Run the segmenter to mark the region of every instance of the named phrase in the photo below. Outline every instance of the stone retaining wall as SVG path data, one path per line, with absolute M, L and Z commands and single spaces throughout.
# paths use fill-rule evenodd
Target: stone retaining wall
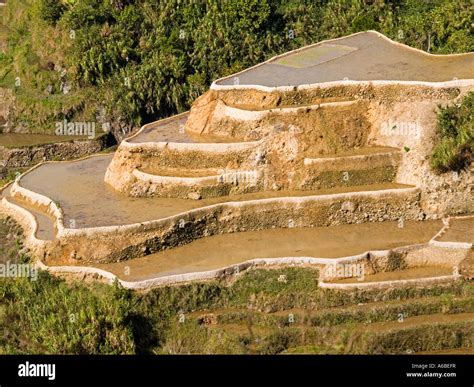
M 253 184 L 247 184 L 243 182 L 229 182 L 224 172 L 220 175 L 201 177 L 183 177 L 154 175 L 135 170 L 132 173 L 135 180 L 131 182 L 127 193 L 136 197 L 161 197 L 191 199 L 198 200 L 204 198 L 211 198 L 227 196 L 231 194 L 255 192 L 261 189 L 261 185 Z
M 124 281 L 113 274 L 104 270 L 92 267 L 76 266 L 48 266 L 40 261 L 37 262 L 38 267 L 43 270 L 47 270 L 54 274 L 62 276 L 72 275 L 76 277 L 80 277 L 89 276 L 95 279 L 103 278 L 110 283 L 116 280 L 123 286 L 130 289 L 148 289 L 154 287 L 186 283 L 196 281 L 203 281 L 221 279 L 237 275 L 249 270 L 264 266 L 273 267 L 295 265 L 310 266 L 322 269 L 326 264 L 339 264 L 365 262 L 367 256 L 382 257 L 388 254 L 388 250 L 380 252 L 370 252 L 350 257 L 336 258 L 294 257 L 270 258 L 259 258 L 222 268 L 214 270 L 165 276 L 139 281 Z
M 16 148 L 9 148 L 0 146 L 0 178 L 8 172 L 9 169 L 24 168 L 46 161 L 57 160 L 67 160 L 79 158 L 103 151 L 114 143 L 113 137 L 109 134 L 107 134 L 91 140 L 77 140 L 40 145 Z
M 349 148 L 368 146 L 386 146 L 401 149 L 402 155 L 397 169 L 391 172 L 390 179 L 396 171 L 395 182 L 418 185 L 422 192 L 421 203 L 424 210 L 430 217 L 435 218 L 445 215 L 465 215 L 474 211 L 471 187 L 474 183 L 474 175 L 468 170 L 455 174 L 448 173 L 441 175 L 434 173 L 430 165 L 430 156 L 436 143 L 436 112 L 438 106 L 460 101 L 463 96 L 474 89 L 474 80 L 455 80 L 439 83 L 386 81 L 366 82 L 337 82 L 287 88 L 262 88 L 255 86 L 225 86 L 212 88 L 208 93 L 197 99 L 191 111 L 188 121 L 189 130 L 196 132 L 204 130 L 204 125 L 212 129 L 214 121 L 219 123 L 219 131 L 226 131 L 222 126 L 228 122 L 231 129 L 239 125 L 246 128 L 250 121 L 238 120 L 239 114 L 235 115 L 233 122 L 223 120 L 218 107 L 223 104 L 235 108 L 240 106 L 273 109 L 282 106 L 319 104 L 326 99 L 333 100 L 352 99 L 365 108 L 358 114 L 361 126 L 357 131 L 352 119 L 342 125 L 337 133 L 341 113 L 336 109 L 315 127 L 305 140 L 297 123 L 306 115 L 313 113 L 289 114 L 279 114 L 278 119 L 293 121 L 297 127 L 292 135 L 287 127 L 279 134 L 269 130 L 275 126 L 262 117 L 261 122 L 274 137 L 263 150 L 273 156 L 271 160 L 276 187 L 283 187 L 288 179 L 284 174 L 285 170 L 300 172 L 298 161 L 302 152 L 312 148 L 312 154 L 328 155 Z M 325 131 L 324 122 L 334 122 L 330 127 L 342 142 L 338 144 L 330 139 L 331 133 Z M 379 170 L 379 174 L 383 175 L 385 171 Z
M 329 102 L 290 107 L 280 107 L 268 109 L 261 109 L 257 106 L 242 108 L 229 106 L 221 101 L 217 102 L 215 109 L 209 119 L 205 121 L 205 127 L 197 127 L 196 115 L 203 114 L 198 110 L 192 110 L 186 125 L 189 132 L 199 134 L 207 133 L 225 138 L 239 137 L 248 140 L 261 138 L 268 134 L 274 134 L 275 132 L 289 130 L 302 137 L 306 137 L 305 142 L 309 144 L 318 138 L 321 133 L 326 143 L 326 147 L 338 145 L 329 142 L 342 142 L 343 138 L 331 134 L 341 133 L 341 128 L 346 135 L 351 134 L 354 138 L 358 138 L 353 134 L 362 133 L 358 136 L 368 133 L 369 123 L 363 118 L 368 109 L 367 101 L 359 99 L 349 101 Z M 316 138 L 312 138 L 312 133 L 319 134 Z M 357 143 L 351 143 L 350 146 L 357 146 Z M 346 141 L 351 139 L 346 137 Z
M 418 204 L 419 192 L 416 188 L 346 193 L 341 194 L 299 197 L 285 197 L 216 204 L 162 219 L 129 225 L 76 229 L 65 228 L 62 222 L 62 212 L 49 199 L 25 190 L 14 190 L 33 205 L 43 205 L 57 218 L 57 237 L 59 244 L 49 251 L 45 263 L 68 257 L 76 261 L 93 262 L 111 262 L 129 259 L 185 244 L 202 237 L 231 232 L 269 229 L 275 227 L 312 227 L 364 222 L 398 220 L 403 217 L 405 220 L 418 219 L 420 215 Z M 21 186 L 21 179 L 16 183 Z
M 414 246 L 408 246 L 392 250 L 373 251 L 353 256 L 337 258 L 295 257 L 269 258 L 259 258 L 215 270 L 180 274 L 157 277 L 145 280 L 131 281 L 126 281 L 107 271 L 93 267 L 77 266 L 47 266 L 40 261 L 36 263 L 41 270 L 47 270 L 56 275 L 84 279 L 89 277 L 95 280 L 103 279 L 110 283 L 117 281 L 127 289 L 143 290 L 161 286 L 174 285 L 198 281 L 217 280 L 239 275 L 246 271 L 262 267 L 276 268 L 282 266 L 294 266 L 313 267 L 320 270 L 320 278 L 318 283 L 320 287 L 338 290 L 371 289 L 379 289 L 404 286 L 424 286 L 439 283 L 445 283 L 457 280 L 461 277 L 456 274 L 445 276 L 415 279 L 344 284 L 331 283 L 325 282 L 326 278 L 321 278 L 321 272 L 328 265 L 363 264 L 365 269 L 365 274 L 371 274 L 382 271 L 392 271 L 400 268 L 387 263 L 392 257 L 400 252 L 418 250 L 427 246 L 425 245 L 418 245 Z M 372 269 L 377 266 L 376 272 Z
M 304 163 L 304 168 L 297 176 L 297 184 L 300 189 L 306 189 L 313 190 L 323 188 L 329 188 L 339 186 L 351 186 L 377 184 L 394 181 L 397 173 L 397 169 L 401 159 L 401 153 L 398 151 L 381 153 L 333 158 L 305 158 Z
M 219 143 L 207 144 L 195 143 L 191 144 L 185 143 L 131 143 L 124 140 L 120 145 L 107 169 L 104 181 L 115 189 L 126 194 L 132 194 L 132 188 L 135 196 L 145 196 L 148 191 L 148 182 L 141 186 L 135 171 L 138 167 L 142 171 L 149 170 L 161 166 L 170 168 L 199 169 L 207 168 L 218 169 L 233 169 L 244 168 L 255 161 L 261 141 L 242 143 Z
M 200 281 L 223 278 L 260 266 L 299 265 L 311 265 L 323 270 L 329 264 L 363 264 L 365 274 L 371 274 L 382 271 L 391 271 L 411 267 L 430 265 L 446 265 L 446 261 L 434 262 L 430 260 L 423 262 L 414 260 L 410 254 L 421 252 L 425 249 L 434 249 L 428 244 L 403 247 L 390 250 L 368 252 L 353 256 L 333 259 L 309 257 L 266 258 L 256 259 L 219 269 L 204 272 L 190 273 L 161 277 L 140 281 L 125 281 L 106 271 L 92 267 L 76 266 L 54 266 L 48 267 L 38 260 L 38 265 L 41 269 L 50 271 L 54 274 L 66 277 L 104 279 L 110 283 L 117 280 L 126 288 L 135 289 L 148 289 L 153 287 L 195 281 Z M 21 224 L 24 229 L 27 239 L 26 244 L 30 249 L 33 245 L 38 257 L 42 257 L 47 260 L 50 256 L 50 251 L 60 246 L 67 246 L 68 242 L 63 236 L 72 237 L 76 236 L 90 238 L 113 233 L 130 233 L 134 227 L 137 232 L 142 225 L 132 225 L 128 227 L 112 227 L 78 230 L 64 229 L 59 237 L 61 241 L 53 242 L 38 241 L 34 236 L 37 226 L 35 218 L 27 211 L 9 202 L 4 198 L 0 204 L 0 210 L 6 215 L 11 216 Z M 449 276 L 408 280 L 347 284 L 328 284 L 323 280 L 319 281 L 321 287 L 344 290 L 351 290 L 357 288 L 383 288 L 397 286 L 417 286 L 448 282 L 460 278 L 457 274 Z M 454 257 L 449 264 L 458 262 L 461 255 L 451 249 L 444 256 L 448 255 Z M 45 205 L 45 199 L 35 197 L 38 203 Z M 28 195 L 28 191 L 19 190 L 24 194 Z M 304 201 L 308 198 L 296 198 Z
M 285 227 L 311 227 L 384 220 L 416 219 L 420 216 L 417 203 L 419 193 L 415 188 L 405 190 L 389 190 L 381 192 L 368 192 L 306 197 L 277 198 L 218 204 L 194 210 L 165 219 L 138 224 L 113 227 L 104 227 L 84 230 L 72 229 L 65 230 L 61 238 L 64 243 L 64 248 L 56 254 L 67 254 L 85 261 L 94 261 L 109 262 L 133 258 L 188 243 L 195 239 L 222 233 Z M 347 202 L 353 203 L 348 207 Z

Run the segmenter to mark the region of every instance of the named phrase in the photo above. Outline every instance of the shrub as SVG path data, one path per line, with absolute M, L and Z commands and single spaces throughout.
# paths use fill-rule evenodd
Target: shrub
M 64 4 L 63 4 L 61 0 L 41 0 L 39 4 L 39 14 L 41 18 L 49 24 L 54 26 L 61 17 L 64 12 L 66 8 Z
M 437 118 L 437 125 L 439 142 L 435 147 L 431 159 L 432 167 L 439 172 L 455 171 L 459 171 L 469 166 L 472 161 L 472 157 L 474 144 L 474 92 L 469 92 L 460 104 L 455 104 L 444 107 L 439 107 Z
M 66 72 L 65 78 L 72 88 L 71 94 L 80 93 L 89 86 L 93 91 L 84 103 L 84 111 L 98 105 L 105 108 L 107 119 L 115 127 L 126 132 L 136 125 L 188 109 L 195 98 L 206 90 L 208 84 L 217 78 L 234 73 L 283 52 L 325 39 L 332 38 L 367 29 L 375 29 L 406 44 L 435 53 L 446 53 L 472 51 L 474 40 L 471 31 L 470 0 L 404 1 L 381 0 L 377 1 L 359 0 L 292 1 L 284 0 L 187 1 L 177 0 L 160 1 L 152 0 L 13 0 L 5 7 L 2 23 L 9 35 L 5 36 L 6 49 L 0 56 L 0 84 L 42 100 L 46 86 L 53 85 L 53 93 L 64 99 L 59 87 L 64 80 L 45 67 L 48 62 L 60 65 Z M 68 110 L 46 105 L 41 115 L 34 109 L 23 109 L 22 105 L 13 111 L 22 112 L 17 122 L 28 122 L 29 128 L 50 127 Z M 72 110 L 69 118 L 79 121 L 90 120 L 80 118 L 81 111 Z M 14 89 L 14 81 L 19 72 L 23 87 Z M 30 12 L 31 4 L 35 4 L 35 13 Z M 45 30 L 44 20 L 52 27 Z

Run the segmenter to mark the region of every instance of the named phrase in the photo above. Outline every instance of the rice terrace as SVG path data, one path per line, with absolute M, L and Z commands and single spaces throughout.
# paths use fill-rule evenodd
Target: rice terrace
M 243 0 L 202 2 L 13 0 L 2 3 L 0 33 L 0 266 L 0 354 L 474 354 L 474 163 L 474 66 L 473 9 L 469 1 L 358 1 L 275 2 Z M 7 275 L 12 266 L 32 269 L 25 275 Z M 424 26 L 410 25 L 414 13 L 428 20 Z M 443 20 L 456 26 L 454 33 L 437 29 Z M 202 22 L 214 32 L 203 37 Z M 339 6 L 341 25 L 332 15 Z M 229 22 L 220 26 L 216 13 Z M 304 12 L 309 20 L 294 21 Z

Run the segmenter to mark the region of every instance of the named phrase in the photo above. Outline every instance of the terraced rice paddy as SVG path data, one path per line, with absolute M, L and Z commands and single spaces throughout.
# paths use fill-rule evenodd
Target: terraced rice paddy
M 472 286 L 461 282 L 453 284 L 427 286 L 423 288 L 389 289 L 380 291 L 366 290 L 343 292 L 328 290 L 318 290 L 309 278 L 310 269 L 287 269 L 274 271 L 256 271 L 246 275 L 231 285 L 233 297 L 219 306 L 191 311 L 183 310 L 184 323 L 178 324 L 172 333 L 179 335 L 181 347 L 171 338 L 164 347 L 164 353 L 198 353 L 197 343 L 202 346 L 200 350 L 205 352 L 212 347 L 213 340 L 219 337 L 226 343 L 226 348 L 231 353 L 271 354 L 276 353 L 356 354 L 361 353 L 377 354 L 440 353 L 470 353 L 474 344 L 474 299 L 472 295 Z M 239 292 L 249 288 L 247 306 L 235 300 Z M 283 274 L 289 278 L 285 283 L 276 280 Z M 305 282 L 304 291 L 297 285 Z M 210 340 L 201 342 L 206 337 Z
M 424 267 L 417 267 L 403 270 L 399 270 L 388 272 L 380 272 L 375 274 L 369 275 L 365 275 L 363 278 L 363 282 L 371 282 L 405 280 L 421 278 L 427 278 L 431 277 L 444 276 L 453 274 L 453 269 L 449 268 L 433 266 L 426 266 Z M 331 281 L 331 282 L 336 283 L 356 283 L 360 280 L 357 278 L 348 278 Z
M 216 85 L 234 85 L 237 76 L 240 85 L 260 85 L 269 87 L 292 86 L 347 80 L 364 81 L 379 80 L 422 81 L 433 82 L 450 81 L 454 79 L 474 79 L 474 70 L 472 64 L 473 54 L 447 57 L 439 56 L 431 56 L 388 41 L 376 33 L 371 31 L 321 43 L 286 55 L 240 73 L 217 81 Z
M 102 269 L 112 272 L 124 280 L 133 281 L 178 274 L 197 272 L 218 269 L 258 258 L 303 257 L 336 258 L 362 254 L 368 251 L 383 250 L 420 243 L 426 243 L 441 228 L 441 222 L 436 221 L 428 222 L 406 222 L 403 228 L 399 228 L 397 222 L 370 223 L 354 225 L 345 225 L 329 227 L 277 229 L 232 233 L 203 238 L 182 246 L 128 261 L 97 265 Z M 419 274 L 428 275 L 443 275 L 448 272 L 443 269 L 435 269 L 427 272 L 414 270 L 412 278 Z M 376 274 L 374 280 L 379 280 Z M 381 275 L 381 281 L 385 277 Z
M 468 217 L 470 218 L 457 219 L 455 218 L 450 221 L 450 226 L 448 230 L 442 235 L 438 239 L 439 241 L 460 242 L 474 243 L 474 217 Z
M 104 175 L 113 155 L 103 155 L 76 162 L 46 164 L 41 166 L 22 178 L 22 186 L 28 189 L 46 196 L 59 203 L 65 214 L 66 225 L 73 219 L 76 227 L 90 227 L 128 224 L 163 218 L 208 205 L 225 202 L 292 196 L 308 196 L 332 193 L 355 192 L 368 190 L 373 191 L 395 188 L 404 188 L 409 187 L 403 184 L 389 183 L 376 185 L 338 188 L 314 191 L 276 191 L 237 195 L 219 198 L 206 199 L 198 201 L 174 198 L 133 198 L 115 191 L 104 182 Z
M 165 120 L 159 121 L 155 124 L 150 124 L 142 130 L 136 135 L 131 137 L 128 141 L 135 144 L 149 142 L 163 142 L 186 143 L 227 143 L 239 142 L 238 138 L 228 138 L 220 136 L 206 135 L 194 135 L 185 131 L 184 127 L 190 113 L 184 113 L 182 114 Z M 243 139 L 239 140 L 243 143 Z

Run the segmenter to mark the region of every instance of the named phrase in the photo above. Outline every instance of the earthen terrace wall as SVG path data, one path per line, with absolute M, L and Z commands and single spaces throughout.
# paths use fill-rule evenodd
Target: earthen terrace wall
M 166 218 L 136 224 L 79 229 L 65 228 L 62 222 L 62 211 L 54 208 L 54 203 L 26 190 L 19 191 L 24 199 L 35 205 L 39 203 L 54 209 L 50 212 L 57 217 L 57 244 L 46 253 L 45 262 L 69 258 L 77 261 L 92 262 L 113 262 L 141 256 L 154 252 L 188 243 L 198 238 L 230 232 L 268 229 L 274 227 L 313 227 L 372 221 L 395 220 L 402 218 L 406 220 L 418 219 L 420 215 L 418 204 L 419 192 L 417 188 L 389 189 L 389 190 L 300 197 L 286 197 L 222 203 L 200 208 Z M 16 182 L 21 187 L 21 178 Z

